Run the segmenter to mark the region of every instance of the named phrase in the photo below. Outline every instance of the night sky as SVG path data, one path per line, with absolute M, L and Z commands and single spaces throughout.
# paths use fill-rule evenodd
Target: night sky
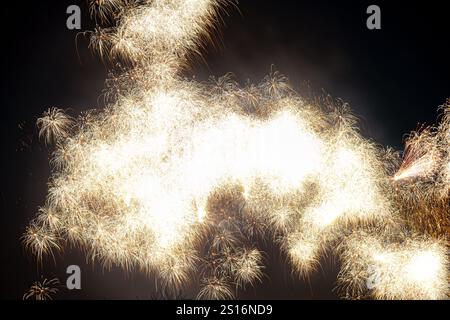
M 325 92 L 348 103 L 359 118 L 363 135 L 382 145 L 401 149 L 405 134 L 417 128 L 419 124 L 436 122 L 438 106 L 450 98 L 449 15 L 442 1 L 410 1 L 240 0 L 239 10 L 230 7 L 220 38 L 204 52 L 204 59 L 194 61 L 192 69 L 185 75 L 202 80 L 232 72 L 242 84 L 248 79 L 254 82 L 260 81 L 273 65 L 290 79 L 293 85 L 300 91 L 307 87 L 318 96 Z M 94 28 L 84 2 L 75 0 L 5 2 L 1 11 L 3 47 L 2 72 L 2 185 L 0 201 L 1 223 L 1 298 L 20 299 L 27 288 L 41 276 L 57 276 L 65 283 L 65 268 L 72 264 L 80 265 L 82 272 L 82 291 L 63 290 L 55 297 L 61 299 L 142 299 L 161 298 L 154 291 L 154 279 L 135 273 L 127 274 L 120 270 L 103 271 L 99 265 L 86 264 L 82 253 L 68 248 L 65 253 L 49 259 L 40 267 L 22 248 L 20 238 L 29 222 L 45 199 L 50 172 L 48 148 L 37 138 L 36 119 L 50 106 L 69 108 L 69 114 L 76 115 L 81 111 L 102 106 L 101 94 L 109 70 L 87 50 L 87 40 L 81 35 L 75 40 L 78 32 L 66 29 L 66 7 L 71 4 L 80 4 L 83 16 L 82 31 Z M 332 255 L 323 260 L 321 269 L 304 282 L 293 276 L 284 256 L 273 246 L 266 244 L 266 277 L 263 283 L 238 294 L 238 298 L 285 299 L 332 299 L 338 297 L 334 290 L 338 263 Z M 372 4 L 380 5 L 382 13 L 382 30 L 371 31 L 366 28 L 366 8 Z M 188 290 L 181 298 L 192 298 Z

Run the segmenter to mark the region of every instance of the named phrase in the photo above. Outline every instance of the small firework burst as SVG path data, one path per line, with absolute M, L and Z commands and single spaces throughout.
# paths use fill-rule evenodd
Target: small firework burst
M 164 290 L 170 292 L 177 292 L 181 291 L 184 285 L 190 281 L 188 280 L 192 277 L 191 273 L 194 269 L 196 255 L 192 252 L 186 252 L 178 255 L 174 255 L 173 259 L 168 259 L 161 267 L 160 272 L 160 276 Z
M 44 112 L 43 116 L 37 120 L 37 125 L 39 129 L 39 137 L 44 139 L 47 144 L 58 141 L 68 136 L 70 130 L 73 124 L 72 118 L 65 114 L 65 112 L 59 108 L 53 107 Z
M 261 282 L 263 274 L 262 269 L 262 255 L 258 250 L 254 249 L 248 250 L 249 249 L 244 249 L 238 253 L 235 264 L 233 264 L 233 267 L 237 283 L 237 285 L 243 287 L 247 284 L 253 285 L 257 282 Z
M 289 82 L 288 78 L 272 67 L 271 72 L 265 77 L 260 85 L 261 90 L 271 97 L 277 98 L 284 97 L 294 92 Z
M 22 239 L 25 247 L 33 253 L 36 257 L 38 262 L 42 261 L 42 257 L 49 255 L 53 255 L 53 251 L 61 249 L 58 237 L 49 229 L 43 225 L 42 225 L 37 222 L 29 225 Z
M 57 213 L 56 213 L 55 209 L 50 206 L 45 206 L 38 209 L 39 214 L 36 220 L 39 225 L 41 225 L 49 230 L 54 230 L 58 227 L 60 220 Z
M 202 281 L 201 288 L 197 296 L 197 299 L 202 300 L 221 300 L 232 299 L 234 296 L 231 288 L 228 283 L 225 279 L 214 277 L 211 278 L 207 278 Z
M 88 0 L 89 11 L 92 17 L 99 17 L 100 21 L 105 22 L 109 20 L 114 14 L 114 13 L 118 12 L 120 8 L 126 6 L 130 0 Z
M 217 232 L 212 241 L 211 247 L 219 251 L 223 250 L 230 247 L 234 247 L 238 244 L 238 240 L 233 232 L 229 230 L 224 228 L 220 228 Z
M 302 277 L 306 277 L 313 271 L 317 268 L 319 262 L 318 259 L 318 253 L 320 250 L 320 243 L 315 238 L 315 234 L 294 233 L 288 236 L 284 244 L 289 258 L 292 265 L 295 271 Z
M 112 42 L 112 30 L 108 28 L 95 27 L 95 30 L 86 32 L 87 35 L 89 35 L 90 42 L 89 43 L 89 49 L 90 49 L 97 53 L 102 60 L 106 60 L 109 59 Z
M 47 279 L 42 277 L 40 281 L 34 282 L 31 287 L 27 290 L 23 296 L 23 300 L 52 300 L 52 296 L 56 294 L 59 290 L 58 288 L 60 284 L 59 280 L 56 278 Z

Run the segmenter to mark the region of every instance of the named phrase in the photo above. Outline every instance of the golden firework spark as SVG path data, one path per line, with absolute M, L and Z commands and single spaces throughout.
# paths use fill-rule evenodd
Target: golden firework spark
M 234 271 L 236 275 L 237 282 L 239 286 L 245 286 L 247 283 L 252 285 L 256 282 L 261 282 L 263 274 L 261 268 L 262 262 L 262 258 L 261 254 L 258 250 L 254 249 L 250 250 L 244 249 L 237 256 L 235 265 L 233 267 Z
M 98 17 L 102 21 L 106 21 L 115 13 L 120 10 L 121 7 L 126 6 L 129 1 L 127 0 L 88 0 L 89 11 L 92 17 Z

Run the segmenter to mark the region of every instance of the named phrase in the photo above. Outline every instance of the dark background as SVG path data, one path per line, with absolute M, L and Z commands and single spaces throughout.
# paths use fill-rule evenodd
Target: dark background
M 231 70 L 242 83 L 247 79 L 258 81 L 269 71 L 272 64 L 289 77 L 295 88 L 306 82 L 319 95 L 322 90 L 349 103 L 360 119 L 363 134 L 381 144 L 401 149 L 404 134 L 417 128 L 419 123 L 434 123 L 437 117 L 437 108 L 450 96 L 449 25 L 450 14 L 443 1 L 410 1 L 240 0 L 239 11 L 231 7 L 217 48 L 210 46 L 204 54 L 205 61 L 196 61 L 190 74 L 204 80 L 210 75 L 220 76 Z M 2 164 L 1 215 L 0 282 L 1 298 L 20 299 L 27 288 L 42 275 L 47 276 L 56 275 L 65 283 L 65 268 L 72 263 L 82 267 L 82 290 L 75 292 L 61 291 L 55 298 L 103 298 L 146 299 L 159 297 L 154 291 L 154 280 L 136 273 L 127 274 L 119 270 L 108 271 L 86 263 L 82 254 L 75 250 L 68 250 L 53 261 L 48 259 L 41 268 L 22 248 L 20 238 L 27 224 L 45 199 L 50 171 L 48 160 L 49 150 L 38 140 L 35 120 L 50 106 L 69 108 L 74 116 L 83 110 L 101 106 L 98 102 L 108 72 L 104 65 L 87 51 L 87 42 L 80 36 L 78 43 L 79 59 L 75 44 L 76 31 L 66 29 L 66 7 L 72 3 L 82 6 L 83 30 L 93 29 L 84 1 L 74 0 L 4 2 L 1 12 L 2 66 L 1 154 Z M 338 297 L 333 290 L 338 265 L 331 257 L 323 260 L 322 269 L 305 282 L 293 276 L 283 256 L 275 248 L 267 247 L 267 277 L 260 285 L 239 293 L 238 298 L 285 299 L 308 298 L 332 299 Z M 382 30 L 370 31 L 366 28 L 366 8 L 375 2 L 382 9 Z

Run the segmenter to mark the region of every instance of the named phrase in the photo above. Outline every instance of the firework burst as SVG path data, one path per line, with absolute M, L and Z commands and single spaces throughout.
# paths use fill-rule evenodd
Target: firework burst
M 444 238 L 449 239 L 450 233 L 450 195 L 449 191 L 450 185 L 449 175 L 450 135 L 450 102 L 442 106 L 443 114 L 440 124 L 435 127 L 428 127 L 419 132 L 414 134 L 407 140 L 404 159 L 397 173 L 394 177 L 397 197 L 406 221 L 412 230 L 416 232 L 429 234 L 436 238 Z
M 223 279 L 212 277 L 214 278 L 205 279 L 202 284 L 201 289 L 198 294 L 197 298 L 201 300 L 224 300 L 233 298 L 233 293 L 227 281 Z
M 67 137 L 73 124 L 73 119 L 64 113 L 64 111 L 58 108 L 54 107 L 44 112 L 43 116 L 37 120 L 37 125 L 39 129 L 39 137 L 44 139 L 47 144 L 51 144 Z
M 42 278 L 41 281 L 37 281 L 33 283 L 31 287 L 27 290 L 23 296 L 23 300 L 52 300 L 52 296 L 58 292 L 58 287 L 60 284 L 57 278 L 48 279 L 46 278 Z
M 449 170 L 448 152 L 449 116 L 448 107 L 440 130 L 429 130 L 410 138 L 403 164 L 392 180 L 392 164 L 386 165 L 388 154 L 358 133 L 355 120 L 344 105 L 331 104 L 323 108 L 297 95 L 284 76 L 274 70 L 258 85 L 248 84 L 241 88 L 230 74 L 203 84 L 188 80 L 181 75 L 192 55 L 199 54 L 215 29 L 221 8 L 229 1 L 187 0 L 120 1 L 91 1 L 92 10 L 99 13 L 102 21 L 111 15 L 117 19 L 117 25 L 106 29 L 98 27 L 91 35 L 91 45 L 103 58 L 124 60 L 131 67 L 121 75 L 112 77 L 108 83 L 107 101 L 111 101 L 103 111 L 86 113 L 74 122 L 57 108 L 50 109 L 38 122 L 40 134 L 48 143 L 56 142 L 52 162 L 54 168 L 46 203 L 26 231 L 24 242 L 38 258 L 68 245 L 83 248 L 91 262 L 98 262 L 107 268 L 115 265 L 127 270 L 137 269 L 158 276 L 165 290 L 179 291 L 201 269 L 199 299 L 228 299 L 234 297 L 233 289 L 256 284 L 263 278 L 262 254 L 257 243 L 273 236 L 279 241 L 296 271 L 304 277 L 316 268 L 321 254 L 346 238 L 352 231 L 378 225 L 417 226 L 416 220 L 404 219 L 411 207 L 410 192 L 405 189 L 410 178 L 437 177 L 434 181 L 441 199 L 447 199 Z M 449 289 L 444 283 L 447 267 L 443 240 L 405 240 L 400 248 L 385 239 L 373 239 L 368 236 L 355 243 L 351 242 L 341 251 L 344 264 L 341 280 L 350 289 L 346 295 L 361 296 L 360 283 L 347 279 L 369 267 L 374 248 L 393 257 L 389 265 L 383 265 L 381 270 L 389 275 L 373 296 L 377 298 L 443 298 Z M 412 272 L 424 261 L 432 264 L 434 272 L 423 278 L 428 284 L 420 285 Z M 424 208 L 433 208 L 435 218 L 442 209 L 429 202 L 422 202 Z M 430 195 L 422 185 L 416 188 L 421 196 Z M 404 275 L 406 271 L 414 276 L 410 279 Z

